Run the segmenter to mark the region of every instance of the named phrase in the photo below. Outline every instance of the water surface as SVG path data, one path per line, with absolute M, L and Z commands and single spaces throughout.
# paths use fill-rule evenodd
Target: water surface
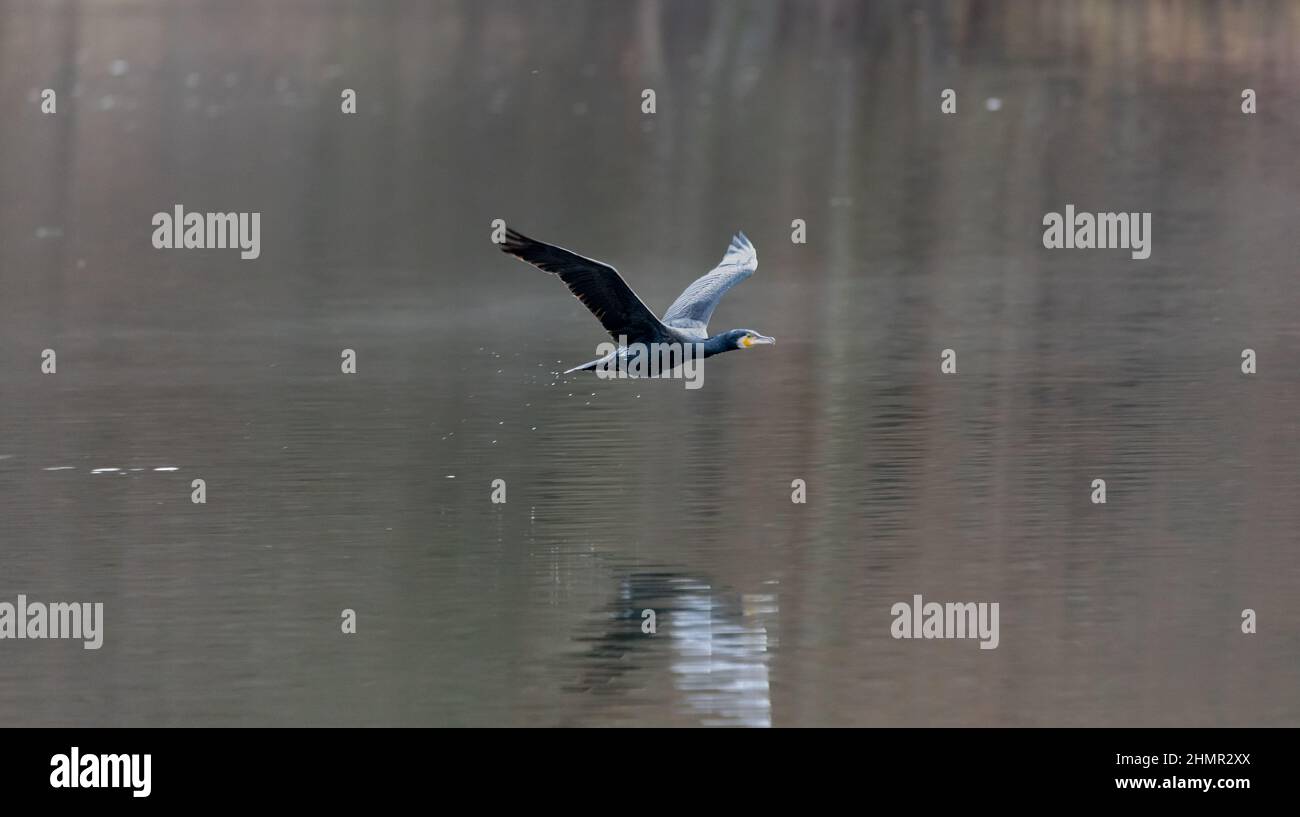
M 0 641 L 0 725 L 363 724 L 404 725 L 1300 725 L 1300 601 L 1296 237 L 1300 17 L 1294 4 L 495 3 L 7 3 L 0 12 L 0 439 L 0 597 L 104 602 L 105 644 Z M 759 249 L 759 273 L 727 296 L 711 325 L 774 334 L 779 344 L 708 361 L 704 387 L 552 375 L 595 356 L 601 328 L 558 282 L 499 253 L 488 239 L 493 218 L 616 265 L 650 306 L 661 311 L 745 229 Z M 1041 217 L 1071 203 L 1084 210 L 1153 212 L 1153 256 L 1042 249 Z M 153 250 L 150 217 L 179 203 L 194 211 L 260 211 L 263 252 Z M 892 640 L 890 606 L 920 593 L 928 600 L 999 602 L 1001 642 Z M 58 89 L 58 114 L 40 114 L 40 89 Z M 958 375 L 939 374 L 940 350 L 957 350 Z M 339 113 L 341 88 L 357 90 L 358 114 Z M 958 90 L 958 114 L 939 113 L 942 89 Z M 1239 112 L 1243 87 L 1258 92 L 1259 114 Z M 1259 633 L 1240 633 L 1242 609 L 1258 611 Z M 1256 376 L 1238 369 L 1245 347 L 1259 354 Z M 1089 501 L 1093 479 L 1107 480 L 1108 504 Z M 357 351 L 357 374 L 340 373 L 341 350 Z M 339 632 L 344 608 L 358 612 L 357 634 Z M 806 220 L 808 243 L 791 243 L 791 220 Z M 657 610 L 658 633 L 641 633 L 642 610 Z M 57 374 L 39 372 L 45 348 L 57 350 Z M 207 504 L 190 502 L 192 479 L 206 480 Z M 507 482 L 507 504 L 490 503 L 492 480 Z M 807 504 L 789 501 L 794 479 L 807 481 Z M 657 113 L 641 114 L 644 88 L 656 90 Z

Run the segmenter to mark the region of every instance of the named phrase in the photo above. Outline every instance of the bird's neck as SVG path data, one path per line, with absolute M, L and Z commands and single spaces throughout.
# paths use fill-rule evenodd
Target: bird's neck
M 725 334 L 711 336 L 703 343 L 704 351 L 704 357 L 707 357 L 729 351 L 731 351 L 731 347 Z

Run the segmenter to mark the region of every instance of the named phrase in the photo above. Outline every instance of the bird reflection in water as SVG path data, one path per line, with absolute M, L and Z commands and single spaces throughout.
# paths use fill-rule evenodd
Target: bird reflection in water
M 771 726 L 769 669 L 770 652 L 777 644 L 772 630 L 778 610 L 775 594 L 743 595 L 719 591 L 701 577 L 671 572 L 638 572 L 620 579 L 617 596 L 602 613 L 597 634 L 576 639 L 590 645 L 579 658 L 583 680 L 567 689 L 572 692 L 599 695 L 628 695 L 652 683 L 667 670 L 676 699 L 674 708 L 692 714 L 703 725 Z M 655 611 L 656 633 L 643 632 L 643 613 L 646 609 Z

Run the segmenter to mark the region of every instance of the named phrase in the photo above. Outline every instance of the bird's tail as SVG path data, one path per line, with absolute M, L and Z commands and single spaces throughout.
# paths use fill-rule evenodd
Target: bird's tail
M 604 364 L 611 362 L 614 358 L 620 354 L 626 354 L 626 348 L 621 348 L 613 351 L 600 358 L 562 372 L 567 375 L 574 372 L 583 371 L 594 370 Z
M 607 358 L 600 358 L 565 371 L 561 373 L 566 375 L 574 372 L 592 370 L 596 369 Z

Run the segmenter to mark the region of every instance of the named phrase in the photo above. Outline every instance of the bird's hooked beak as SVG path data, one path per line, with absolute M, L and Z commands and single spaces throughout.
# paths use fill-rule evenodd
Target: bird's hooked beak
M 755 336 L 747 336 L 742 339 L 742 344 L 745 348 L 749 348 L 755 345 L 766 345 L 775 344 L 775 338 L 756 334 Z

